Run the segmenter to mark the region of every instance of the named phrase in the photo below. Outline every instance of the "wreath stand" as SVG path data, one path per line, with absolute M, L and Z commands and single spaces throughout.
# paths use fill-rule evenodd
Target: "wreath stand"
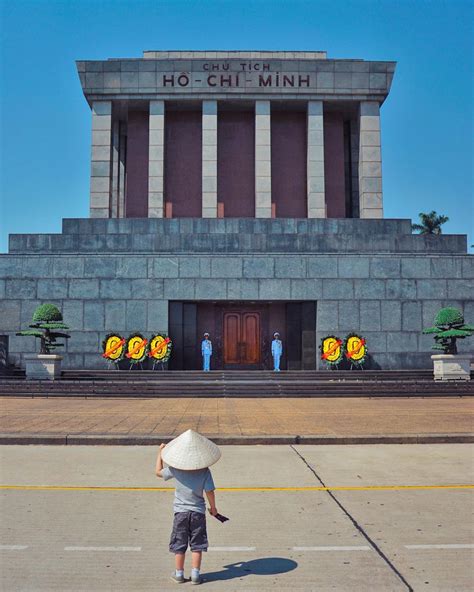
M 155 371 L 157 366 L 160 365 L 161 367 L 161 371 L 164 371 L 164 362 L 160 360 L 154 360 L 152 368 L 152 371 Z
M 132 371 L 133 366 L 139 366 L 140 370 L 143 371 L 143 365 L 142 361 L 136 362 L 131 361 L 130 364 L 130 366 L 128 370 L 129 372 Z
M 120 370 L 118 361 L 114 360 L 112 360 L 109 358 L 107 358 L 108 370 L 112 369 L 112 366 L 115 370 L 119 371 Z

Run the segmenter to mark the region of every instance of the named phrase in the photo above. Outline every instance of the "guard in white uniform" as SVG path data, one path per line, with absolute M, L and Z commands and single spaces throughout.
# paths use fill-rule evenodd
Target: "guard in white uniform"
M 271 350 L 274 362 L 274 371 L 279 373 L 280 369 L 280 360 L 282 353 L 283 348 L 282 347 L 282 342 L 280 339 L 280 334 L 276 331 L 273 336 L 274 338 L 272 342 Z
M 203 360 L 203 371 L 210 371 L 210 360 L 212 353 L 212 343 L 209 338 L 209 333 L 206 332 L 203 339 L 201 344 L 201 348 Z

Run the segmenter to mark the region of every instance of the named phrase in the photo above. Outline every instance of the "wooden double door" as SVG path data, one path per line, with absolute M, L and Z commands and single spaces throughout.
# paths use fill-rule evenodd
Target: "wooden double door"
M 261 312 L 257 311 L 233 309 L 233 310 L 223 311 L 222 335 L 223 339 L 223 364 L 225 369 L 239 369 L 254 368 L 260 366 L 262 358 L 262 354 L 261 350 L 262 346 L 261 332 L 262 326 Z

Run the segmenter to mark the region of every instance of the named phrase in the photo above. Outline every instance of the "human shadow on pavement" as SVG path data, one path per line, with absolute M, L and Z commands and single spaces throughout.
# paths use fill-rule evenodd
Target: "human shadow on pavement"
M 241 578 L 248 575 L 276 575 L 288 572 L 293 570 L 298 566 L 297 562 L 289 559 L 278 557 L 269 557 L 267 558 L 255 559 L 248 561 L 237 562 L 223 566 L 224 570 L 220 571 L 208 572 L 201 575 L 204 582 L 229 580 L 237 578 Z

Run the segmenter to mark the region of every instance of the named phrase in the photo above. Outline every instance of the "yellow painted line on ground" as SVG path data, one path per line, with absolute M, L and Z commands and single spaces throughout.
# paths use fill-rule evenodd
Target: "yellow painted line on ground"
M 340 486 L 328 487 L 318 486 L 296 487 L 240 487 L 216 488 L 217 491 L 226 492 L 298 492 L 325 491 L 363 491 L 410 490 L 453 489 L 474 489 L 474 484 L 450 484 L 446 485 L 406 485 L 366 486 Z M 48 490 L 71 491 L 151 491 L 172 492 L 175 488 L 155 487 L 118 487 L 96 486 L 74 486 L 20 485 L 0 485 L 0 490 Z

